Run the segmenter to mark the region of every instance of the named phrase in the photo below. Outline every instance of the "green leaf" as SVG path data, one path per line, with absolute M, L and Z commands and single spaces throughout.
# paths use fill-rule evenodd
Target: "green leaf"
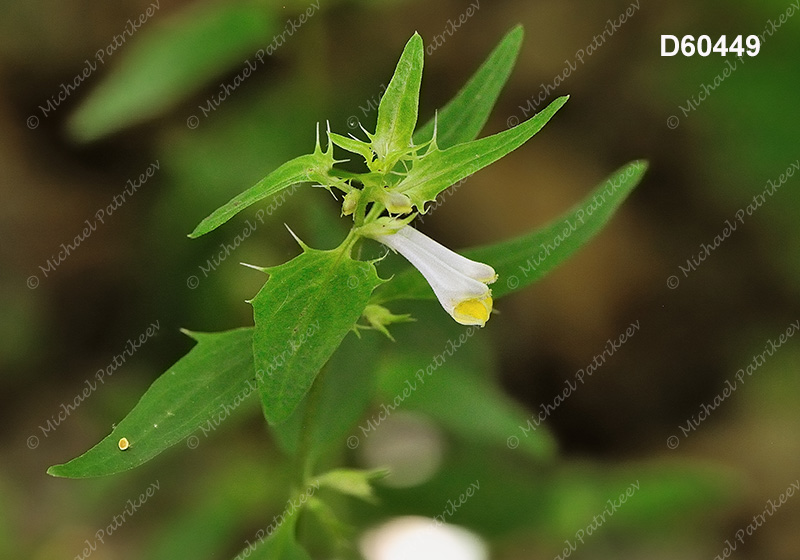
M 468 252 L 469 257 L 482 262 L 490 262 L 501 276 L 498 282 L 491 287 L 496 298 L 520 289 L 539 280 L 571 256 L 602 229 L 640 181 L 648 167 L 647 161 L 639 160 L 630 163 L 618 170 L 597 187 L 580 203 L 559 220 L 535 232 L 494 245 L 479 248 Z
M 325 366 L 315 382 L 320 385 L 316 407 L 309 424 L 305 414 L 309 399 L 307 395 L 288 420 L 282 424 L 270 426 L 283 450 L 289 455 L 296 455 L 300 438 L 305 436 L 309 443 L 307 451 L 312 463 L 325 452 L 340 445 L 367 408 L 373 396 L 375 381 L 375 371 L 380 353 L 386 342 L 380 334 L 364 332 L 359 339 L 354 334 L 346 336 L 341 345 Z
M 313 497 L 309 500 L 307 511 L 313 515 L 318 524 L 320 531 L 315 526 L 310 530 L 314 530 L 318 541 L 324 538 L 332 542 L 335 554 L 329 556 L 338 560 L 364 560 L 354 549 L 352 543 L 357 540 L 360 531 L 344 520 L 342 515 L 328 504 L 321 500 Z
M 398 158 L 407 152 L 411 144 L 412 136 L 417 123 L 419 95 L 423 67 L 424 49 L 421 37 L 416 32 L 406 44 L 394 74 L 379 104 L 376 129 L 372 142 L 372 147 L 379 159 L 388 161 L 385 171 L 391 170 Z
M 461 448 L 451 446 L 438 473 L 424 484 L 409 488 L 397 489 L 382 487 L 378 493 L 384 516 L 420 515 L 478 530 L 486 538 L 495 541 L 527 535 L 531 542 L 542 543 L 551 557 L 564 550 L 564 539 L 575 541 L 576 530 L 586 530 L 587 541 L 590 536 L 587 527 L 603 516 L 608 524 L 603 526 L 603 539 L 621 538 L 635 534 L 661 541 L 707 521 L 723 508 L 732 506 L 742 483 L 741 476 L 720 467 L 699 464 L 652 461 L 614 465 L 604 462 L 591 463 L 585 460 L 564 461 L 555 468 L 538 469 L 491 448 Z M 456 510 L 444 507 L 448 498 L 458 504 L 460 496 L 471 486 L 477 491 Z M 620 495 L 630 489 L 632 495 L 610 516 L 612 506 L 607 500 L 619 501 Z M 369 511 L 358 520 L 365 524 L 375 514 Z
M 216 3 L 189 8 L 166 21 L 146 21 L 136 35 L 109 55 L 105 53 L 105 63 L 114 66 L 108 76 L 84 101 L 68 122 L 71 136 L 83 141 L 89 141 L 163 113 L 213 78 L 221 75 L 234 64 L 241 69 L 247 66 L 243 61 L 246 56 L 257 66 L 261 63 L 254 57 L 258 49 L 265 46 L 276 28 L 274 16 L 258 2 L 240 2 Z M 167 17 L 158 10 L 154 10 L 153 20 Z M 159 6 L 155 1 L 150 7 Z
M 313 383 L 319 371 L 328 360 L 361 315 L 372 292 L 381 282 L 372 263 L 354 260 L 341 248 L 329 251 L 320 251 L 303 246 L 304 252 L 294 259 L 280 266 L 264 269 L 271 277 L 252 301 L 255 320 L 253 347 L 261 397 L 265 416 L 270 423 L 282 423 L 291 415 Z
M 316 182 L 327 185 L 332 179 L 328 174 L 334 162 L 332 144 L 329 144 L 325 153 L 321 150 L 318 131 L 315 149 L 313 153 L 295 158 L 286 162 L 252 187 L 236 196 L 227 203 L 202 220 L 189 237 L 197 238 L 215 229 L 226 222 L 239 212 L 256 202 L 301 182 Z
M 112 431 L 107 437 L 85 453 L 67 463 L 50 467 L 47 472 L 54 476 L 78 478 L 108 475 L 131 469 L 151 459 L 169 447 L 179 442 L 198 428 L 232 409 L 256 387 L 253 381 L 255 374 L 251 350 L 253 329 L 244 328 L 218 333 L 186 333 L 199 343 L 154 382 L 131 411 Z M 126 451 L 119 450 L 118 443 L 124 436 L 131 445 Z
M 452 335 L 435 350 L 419 342 L 410 345 L 401 338 L 396 354 L 384 361 L 378 371 L 380 397 L 387 406 L 394 405 L 397 396 L 412 393 L 402 401 L 403 409 L 421 412 L 435 419 L 441 425 L 464 441 L 479 445 L 488 445 L 505 449 L 511 437 L 520 435 L 520 425 L 525 426 L 531 414 L 500 390 L 487 373 L 484 355 L 491 353 L 491 349 L 478 335 L 479 327 L 470 327 Z M 556 451 L 555 441 L 545 426 L 528 432 L 525 438 L 516 437 L 512 447 L 538 461 L 553 459 Z M 429 337 L 436 337 L 440 333 L 430 332 Z
M 630 163 L 618 170 L 597 187 L 581 202 L 547 226 L 516 238 L 499 243 L 463 251 L 464 255 L 471 259 L 487 263 L 494 267 L 500 279 L 490 287 L 495 298 L 514 292 L 539 280 L 571 256 L 600 231 L 639 182 L 647 169 L 647 162 L 639 160 Z M 431 299 L 435 297 L 430 287 L 418 271 L 409 267 L 376 291 L 372 303 L 381 303 L 398 299 Z
M 302 546 L 297 542 L 295 534 L 299 511 L 294 511 L 289 514 L 285 512 L 274 518 L 272 524 L 266 528 L 258 531 L 252 543 L 248 539 L 246 547 L 235 558 L 249 558 L 253 560 L 311 560 L 310 556 Z
M 438 111 L 436 121 L 438 146 L 443 149 L 462 143 L 474 140 L 483 128 L 488 119 L 490 113 L 515 64 L 521 45 L 524 33 L 521 24 L 509 31 L 481 66 L 454 98 Z M 416 131 L 413 138 L 415 145 L 422 145 L 433 137 L 435 120 L 432 119 Z
M 291 483 L 285 465 L 270 460 L 264 461 L 264 449 L 247 442 L 249 434 L 244 430 L 221 444 L 235 460 L 215 462 L 213 468 L 188 469 L 182 474 L 181 483 L 187 488 L 203 488 L 202 492 L 187 493 L 182 497 L 180 511 L 162 512 L 141 548 L 137 550 L 137 556 L 149 560 L 171 560 L 187 558 L 227 558 L 231 543 L 238 542 L 242 535 L 243 520 L 260 519 L 264 512 L 284 507 L 286 500 L 286 487 Z M 271 484 L 242 484 L 243 480 L 270 480 Z M 204 451 L 205 459 L 213 460 L 212 452 Z M 107 490 L 99 493 L 100 497 L 108 494 Z
M 488 137 L 464 143 L 442 150 L 438 149 L 435 145 L 416 162 L 403 180 L 397 185 L 396 190 L 407 195 L 420 212 L 425 213 L 425 203 L 434 201 L 437 195 L 458 181 L 495 162 L 520 146 L 537 133 L 566 102 L 568 97 L 564 96 L 557 99 L 536 115 L 515 127 Z
M 330 140 L 336 145 L 350 152 L 361 155 L 365 160 L 367 162 L 371 162 L 373 157 L 372 149 L 368 143 L 355 139 L 347 137 L 334 133 L 329 133 Z
M 388 476 L 389 471 L 385 469 L 366 470 L 350 469 L 336 469 L 326 472 L 318 477 L 318 481 L 321 487 L 329 488 L 343 494 L 359 498 L 372 503 L 376 502 L 372 482 Z

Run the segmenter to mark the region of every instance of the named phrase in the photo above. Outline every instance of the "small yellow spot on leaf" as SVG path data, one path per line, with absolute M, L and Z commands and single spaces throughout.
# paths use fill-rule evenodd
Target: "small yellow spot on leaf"
M 127 450 L 130 446 L 128 439 L 124 437 L 119 440 L 118 445 L 118 446 L 121 451 Z

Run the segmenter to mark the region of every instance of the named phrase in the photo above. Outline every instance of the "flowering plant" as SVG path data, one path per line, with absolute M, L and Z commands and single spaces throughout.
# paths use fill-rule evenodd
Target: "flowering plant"
M 528 120 L 505 131 L 476 140 L 514 64 L 523 37 L 520 27 L 511 30 L 459 93 L 428 122 L 417 128 L 419 94 L 423 65 L 424 44 L 417 33 L 408 41 L 379 105 L 375 131 L 347 137 L 326 130 L 324 143 L 318 126 L 314 152 L 291 159 L 201 221 L 189 237 L 205 235 L 264 198 L 304 182 L 319 185 L 341 199 L 341 215 L 352 222 L 351 230 L 336 248 L 329 250 L 314 249 L 295 236 L 302 252 L 289 262 L 273 267 L 252 267 L 270 276 L 253 300 L 254 326 L 216 333 L 185 332 L 198 344 L 152 384 L 136 406 L 100 443 L 72 461 L 49 468 L 50 475 L 78 478 L 112 474 L 136 467 L 184 439 L 191 448 L 196 430 L 217 425 L 251 394 L 258 394 L 265 419 L 286 451 L 296 459 L 295 480 L 291 493 L 292 512 L 259 538 L 259 554 L 265 558 L 308 558 L 294 535 L 295 518 L 307 509 L 336 530 L 327 506 L 311 487 L 369 499 L 372 495 L 372 482 L 383 474 L 372 470 L 339 469 L 317 473 L 318 460 L 331 442 L 342 442 L 370 404 L 370 394 L 340 390 L 341 377 L 368 368 L 366 357 L 342 369 L 334 356 L 351 331 L 378 330 L 391 338 L 390 325 L 410 320 L 409 314 L 395 314 L 405 299 L 435 299 L 458 324 L 482 328 L 492 315 L 494 300 L 534 282 L 561 263 L 601 229 L 644 174 L 646 163 L 639 161 L 628 164 L 595 189 L 586 199 L 549 226 L 504 242 L 455 253 L 414 228 L 411 223 L 449 187 L 517 149 L 543 128 L 568 99 L 562 96 Z M 360 259 L 360 246 L 375 241 L 402 255 L 413 265 L 390 278 L 380 278 L 374 261 Z M 363 159 L 363 172 L 349 171 L 333 156 L 335 146 Z M 327 363 L 330 372 L 319 375 Z

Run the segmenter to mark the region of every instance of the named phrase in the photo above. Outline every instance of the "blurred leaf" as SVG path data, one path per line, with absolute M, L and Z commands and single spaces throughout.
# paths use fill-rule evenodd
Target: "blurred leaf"
M 467 329 L 459 338 L 453 337 L 444 346 L 444 350 L 430 359 L 428 364 L 421 364 L 420 353 L 416 348 L 397 349 L 397 353 L 382 363 L 378 373 L 380 395 L 387 402 L 391 402 L 407 388 L 413 391 L 402 403 L 404 409 L 420 411 L 435 419 L 451 432 L 465 441 L 481 445 L 506 446 L 509 436 L 519 432 L 519 425 L 525 425 L 531 415 L 499 389 L 487 376 L 479 361 L 471 357 L 480 345 L 471 351 L 466 351 L 466 345 L 475 345 L 478 341 L 469 341 L 471 331 Z M 529 432 L 529 436 L 520 440 L 518 450 L 539 461 L 553 458 L 556 450 L 553 438 L 545 429 Z
M 423 69 L 424 49 L 421 37 L 416 32 L 406 44 L 394 74 L 379 104 L 376 129 L 372 142 L 373 151 L 382 159 L 395 154 L 399 157 L 409 150 L 418 115 L 419 93 Z M 394 160 L 388 165 L 388 169 L 393 168 Z
M 251 558 L 255 560 L 311 560 L 310 556 L 296 540 L 295 529 L 299 512 L 290 515 L 282 516 L 282 520 L 273 531 L 257 542 L 249 543 L 248 547 L 238 554 L 235 558 Z
M 678 463 L 622 464 L 605 473 L 599 465 L 585 469 L 579 468 L 565 469 L 557 486 L 560 495 L 565 497 L 582 493 L 591 499 L 573 500 L 573 507 L 568 507 L 569 499 L 562 501 L 562 513 L 554 518 L 563 522 L 562 529 L 573 533 L 581 525 L 589 521 L 593 515 L 601 513 L 610 500 L 616 501 L 626 488 L 638 485 L 638 489 L 618 510 L 614 517 L 622 530 L 633 529 L 663 534 L 665 524 L 678 525 L 684 523 L 693 524 L 689 519 L 701 520 L 707 518 L 709 513 L 740 499 L 741 476 L 725 467 L 686 462 L 682 464 Z M 573 521 L 564 523 L 568 518 Z
M 309 442 L 308 452 L 312 462 L 328 450 L 340 445 L 344 436 L 348 434 L 367 408 L 374 394 L 375 370 L 380 352 L 386 342 L 375 333 L 364 333 L 360 339 L 353 334 L 346 336 L 341 345 L 326 364 L 314 383 L 320 383 L 319 396 L 311 425 L 304 425 L 306 408 L 309 404 L 307 395 L 287 421 L 271 427 L 284 451 L 291 456 L 295 454 L 303 431 Z
M 255 375 L 251 350 L 253 329 L 244 328 L 218 333 L 186 333 L 199 343 L 153 383 L 130 413 L 120 422 L 106 438 L 85 453 L 67 463 L 50 467 L 47 472 L 54 476 L 78 478 L 108 475 L 128 470 L 142 464 L 183 439 L 201 426 L 224 414 L 236 406 L 239 399 L 250 394 L 251 383 Z M 117 444 L 122 437 L 126 437 L 131 446 L 123 452 Z
M 423 213 L 425 204 L 434 201 L 437 195 L 458 181 L 493 163 L 519 147 L 541 130 L 554 114 L 566 103 L 568 96 L 564 96 L 557 99 L 540 112 L 526 121 L 513 128 L 490 136 L 464 143 L 442 150 L 434 146 L 417 161 L 403 179 L 397 185 L 396 190 L 407 195 L 415 206 Z
M 466 250 L 462 253 L 469 258 L 491 264 L 499 275 L 499 281 L 492 285 L 492 295 L 496 298 L 518 290 L 539 280 L 573 254 L 600 231 L 639 182 L 647 169 L 647 162 L 639 160 L 628 164 L 617 171 L 595 189 L 581 202 L 549 225 L 519 237 L 495 244 Z M 435 297 L 429 285 L 417 270 L 409 267 L 376 291 L 372 303 L 380 303 L 398 299 L 431 299 Z
M 508 32 L 482 65 L 455 97 L 437 113 L 437 145 L 442 149 L 473 140 L 477 137 L 487 121 L 490 113 L 515 64 L 521 45 L 524 33 L 522 26 L 518 25 Z M 431 119 L 414 133 L 414 144 L 421 145 L 433 138 L 435 120 Z
M 234 64 L 242 64 L 242 57 L 254 57 L 258 48 L 265 45 L 267 39 L 276 28 L 272 14 L 261 2 L 241 1 L 237 2 L 218 2 L 191 7 L 162 23 L 146 23 L 129 45 L 119 55 L 119 62 L 104 80 L 86 99 L 70 119 L 69 130 L 72 136 L 83 141 L 89 141 L 160 114 L 176 104 L 215 77 L 220 75 Z
M 270 423 L 279 423 L 287 420 L 308 391 L 321 368 L 328 360 L 361 315 L 374 288 L 381 283 L 373 264 L 351 259 L 342 248 L 329 251 L 320 251 L 303 246 L 304 253 L 285 264 L 263 270 L 271 276 L 252 301 L 255 320 L 253 347 L 262 403 L 265 416 Z
M 239 434 L 234 442 L 225 441 L 227 459 L 219 460 L 212 458 L 213 468 L 202 467 L 202 476 L 198 478 L 192 476 L 183 478 L 184 487 L 202 489 L 202 491 L 181 492 L 181 508 L 164 508 L 155 515 L 154 534 L 139 557 L 150 560 L 173 560 L 177 558 L 224 558 L 232 542 L 240 542 L 243 526 L 248 526 L 250 520 L 261 518 L 265 509 L 276 509 L 284 506 L 289 479 L 287 471 L 264 459 L 265 452 L 262 448 L 253 446 L 244 434 Z M 272 484 L 242 484 L 242 480 L 270 480 Z M 182 475 L 171 473 L 177 484 Z M 213 451 L 204 455 L 204 459 L 214 455 Z
M 536 282 L 571 256 L 602 229 L 631 192 L 637 186 L 647 169 L 647 162 L 639 160 L 625 165 L 610 176 L 561 219 L 535 232 L 491 246 L 483 247 L 468 252 L 471 258 L 484 262 L 490 262 L 502 277 L 492 291 L 496 298 Z
M 302 527 L 305 531 L 312 530 L 317 537 L 328 538 L 332 543 L 331 548 L 336 548 L 336 554 L 330 557 L 340 560 L 363 560 L 362 556 L 356 553 L 352 544 L 356 539 L 359 532 L 351 525 L 342 519 L 342 515 L 327 503 L 312 496 L 308 504 L 308 511 L 314 515 L 308 521 L 317 521 L 318 527 Z
M 485 447 L 470 446 L 450 449 L 447 461 L 432 480 L 416 487 L 397 489 L 382 486 L 376 489 L 385 516 L 414 515 L 434 517 L 473 529 L 484 536 L 497 539 L 525 533 L 549 548 L 552 555 L 560 552 L 567 537 L 574 541 L 576 531 L 587 528 L 610 507 L 608 500 L 619 502 L 619 496 L 630 488 L 631 496 L 611 514 L 607 514 L 603 532 L 659 536 L 672 539 L 676 533 L 709 521 L 709 516 L 736 499 L 736 487 L 741 481 L 724 468 L 683 464 L 662 465 L 642 463 L 621 465 L 577 463 L 559 465 L 559 469 L 535 469 L 511 459 L 510 455 Z M 376 523 L 374 508 L 363 508 L 361 523 Z M 469 486 L 476 489 L 473 496 L 461 501 Z
M 196 238 L 210 232 L 226 222 L 240 211 L 268 196 L 273 195 L 297 183 L 315 181 L 327 185 L 329 181 L 328 173 L 333 165 L 333 150 L 332 143 L 328 145 L 326 152 L 321 150 L 318 130 L 314 153 L 297 157 L 284 163 L 252 187 L 241 193 L 201 221 L 189 237 Z
M 368 502 L 376 502 L 372 482 L 386 477 L 390 471 L 383 469 L 368 470 L 346 469 L 336 469 L 318 476 L 318 480 L 321 487 L 329 488 L 343 494 L 359 498 Z

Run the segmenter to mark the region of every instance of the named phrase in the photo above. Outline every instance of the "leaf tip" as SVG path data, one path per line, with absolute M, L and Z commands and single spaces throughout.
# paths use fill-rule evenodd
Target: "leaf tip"
M 45 471 L 48 475 L 59 478 L 70 478 L 74 479 L 87 477 L 85 476 L 87 475 L 76 472 L 74 468 L 71 469 L 70 466 L 73 461 L 68 461 L 68 462 L 51 466 Z
M 195 239 L 210 231 L 206 229 L 205 225 L 207 221 L 207 218 L 201 221 L 194 229 L 194 230 L 186 236 L 191 239 Z
M 406 48 L 412 47 L 416 51 L 415 54 L 417 56 L 421 59 L 424 55 L 424 49 L 423 40 L 419 32 L 415 31 L 407 43 Z
M 512 38 L 516 40 L 521 42 L 524 36 L 524 27 L 521 23 L 517 23 L 516 25 L 512 27 L 506 35 L 506 38 Z

